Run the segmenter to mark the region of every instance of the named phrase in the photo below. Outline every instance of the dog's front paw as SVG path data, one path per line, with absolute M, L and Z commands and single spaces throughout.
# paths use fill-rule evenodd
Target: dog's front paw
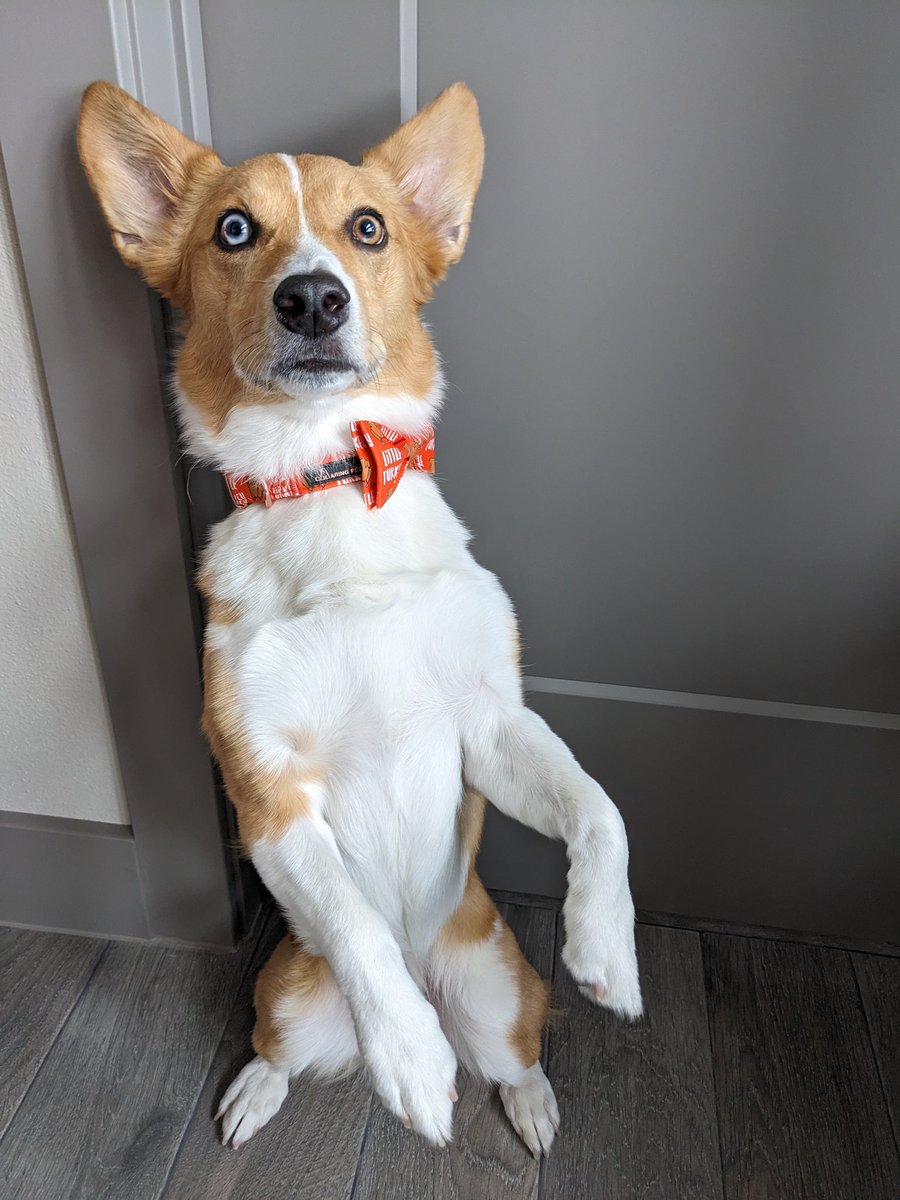
M 405 1125 L 440 1147 L 446 1146 L 452 1135 L 453 1104 L 458 1097 L 455 1089 L 456 1059 L 453 1051 L 442 1031 L 435 1010 L 423 999 L 413 1018 L 406 1010 L 393 1014 L 388 1028 L 382 1023 L 365 1031 L 358 1029 L 361 1050 L 374 1087 L 385 1106 Z
M 641 1016 L 643 1009 L 634 938 L 634 912 L 629 898 L 614 915 L 606 911 L 591 919 L 587 913 L 567 903 L 565 907 L 566 940 L 562 955 L 563 962 L 586 998 L 626 1019 L 633 1020 Z

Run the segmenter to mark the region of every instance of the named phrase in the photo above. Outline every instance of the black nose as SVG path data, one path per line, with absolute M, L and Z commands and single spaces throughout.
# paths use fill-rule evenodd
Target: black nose
M 291 332 L 300 333 L 312 339 L 334 332 L 347 320 L 350 296 L 346 288 L 335 275 L 325 272 L 291 275 L 282 280 L 274 292 L 273 301 L 278 320 Z

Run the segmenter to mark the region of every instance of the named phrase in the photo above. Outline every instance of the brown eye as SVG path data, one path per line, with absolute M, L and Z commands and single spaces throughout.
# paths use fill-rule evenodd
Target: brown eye
M 387 240 L 387 231 L 383 219 L 375 211 L 365 210 L 355 214 L 350 223 L 350 232 L 353 239 L 365 247 L 374 249 L 383 247 Z

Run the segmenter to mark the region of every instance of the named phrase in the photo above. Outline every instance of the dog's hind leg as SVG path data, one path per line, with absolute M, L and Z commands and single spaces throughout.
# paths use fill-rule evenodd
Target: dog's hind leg
M 324 1076 L 338 1074 L 354 1066 L 358 1058 L 356 1034 L 350 1010 L 324 957 L 309 954 L 291 935 L 282 940 L 259 975 L 255 991 L 256 1022 L 252 1040 L 257 1056 L 243 1068 L 227 1090 L 216 1114 L 222 1121 L 222 1143 L 238 1148 L 274 1116 L 287 1096 L 289 1078 L 309 1068 Z
M 472 1072 L 499 1084 L 501 1099 L 511 1123 L 535 1156 L 549 1152 L 560 1120 L 553 1091 L 541 1067 L 539 1059 L 548 1006 L 548 988 L 522 954 L 511 930 L 498 912 L 472 868 L 461 905 L 442 930 L 428 957 L 428 981 L 445 1031 L 460 1060 Z

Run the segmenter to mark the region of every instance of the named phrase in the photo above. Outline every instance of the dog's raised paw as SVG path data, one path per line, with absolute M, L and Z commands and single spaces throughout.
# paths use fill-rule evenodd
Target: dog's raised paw
M 582 959 L 567 959 L 564 949 L 563 960 L 583 997 L 602 1008 L 606 1008 L 627 1021 L 636 1021 L 643 1013 L 643 1004 L 640 980 L 637 975 L 637 962 L 632 955 L 612 955 L 604 962 L 596 961 L 589 965 Z
M 522 1084 L 516 1086 L 502 1085 L 499 1090 L 504 1109 L 512 1125 L 535 1158 L 548 1154 L 559 1128 L 559 1112 L 553 1090 L 539 1063 L 535 1063 L 528 1071 Z
M 584 996 L 592 1003 L 608 1009 L 624 1019 L 635 1020 L 644 1012 L 634 944 L 633 926 L 629 923 L 617 937 L 605 936 L 596 930 L 591 936 L 570 932 L 562 954 L 563 962 Z
M 222 1144 L 236 1149 L 245 1143 L 277 1113 L 287 1095 L 289 1076 L 288 1070 L 277 1068 L 261 1057 L 256 1057 L 243 1068 L 224 1094 L 216 1114 L 216 1120 L 222 1119 Z

